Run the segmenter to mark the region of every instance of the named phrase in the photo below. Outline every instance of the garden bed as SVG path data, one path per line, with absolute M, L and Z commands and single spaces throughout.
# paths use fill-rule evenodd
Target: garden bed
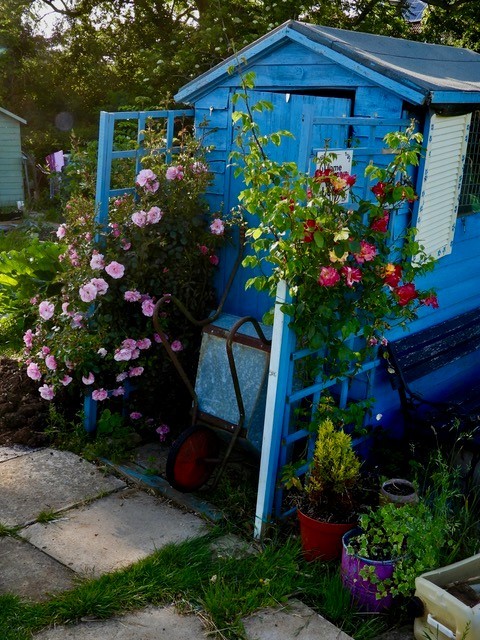
M 48 410 L 48 405 L 40 399 L 37 386 L 27 376 L 24 370 L 20 368 L 17 362 L 13 359 L 1 358 L 0 363 L 0 445 L 7 446 L 19 444 L 35 447 L 45 445 L 48 439 L 45 430 L 47 424 Z

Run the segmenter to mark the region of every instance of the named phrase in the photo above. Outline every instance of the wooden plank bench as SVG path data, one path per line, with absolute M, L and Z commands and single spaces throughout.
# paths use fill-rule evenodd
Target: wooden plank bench
M 480 349 L 480 308 L 457 316 L 433 326 L 390 343 L 383 351 L 391 384 L 399 393 L 407 434 L 413 441 L 420 442 L 426 438 L 432 440 L 432 434 L 440 443 L 453 444 L 462 433 L 472 441 L 480 424 L 480 357 L 477 369 L 475 364 L 468 362 L 468 367 L 463 368 L 467 358 Z M 447 376 L 443 377 L 442 370 L 446 371 L 448 366 L 454 373 L 451 383 Z

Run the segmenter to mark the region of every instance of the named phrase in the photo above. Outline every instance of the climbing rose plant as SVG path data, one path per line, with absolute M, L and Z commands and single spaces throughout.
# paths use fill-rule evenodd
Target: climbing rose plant
M 233 153 L 237 176 L 242 176 L 247 188 L 238 196 L 244 213 L 256 216 L 255 227 L 248 229 L 253 255 L 245 257 L 244 264 L 261 272 L 246 283 L 275 297 L 279 282 L 284 281 L 291 299 L 280 306 L 290 318 L 300 346 L 323 350 L 324 357 L 320 359 L 323 375 L 333 378 L 354 370 L 371 355 L 374 346 L 387 343 L 386 333 L 397 323 L 404 325 L 416 316 L 420 306 L 438 307 L 435 292 L 418 290 L 415 280 L 433 268 L 433 263 L 415 239 L 415 229 L 408 229 L 400 238 L 395 235 L 395 218 L 398 211 L 406 208 L 416 197 L 409 178 L 409 168 L 418 164 L 421 138 L 412 125 L 406 131 L 388 134 L 384 140 L 394 156 L 386 168 L 368 165 L 365 178 L 371 181 L 370 199 L 358 198 L 353 191 L 357 177 L 346 172 L 334 170 L 335 154 L 327 152 L 318 160 L 311 174 L 302 173 L 295 163 L 278 163 L 269 158 L 269 149 L 280 144 L 287 132 L 262 135 L 251 114 L 271 109 L 271 105 L 263 100 L 250 108 L 247 94 L 238 94 L 237 100 L 243 97 L 247 106 L 246 111 L 236 111 L 234 117 L 239 128 L 237 142 L 240 150 Z
M 219 260 L 215 250 L 223 240 L 225 225 L 221 219 L 208 213 L 203 195 L 212 177 L 206 161 L 207 148 L 186 134 L 170 159 L 157 153 L 145 156 L 144 167 L 136 177 L 136 195 L 124 195 L 111 200 L 107 226 L 97 224 L 93 201 L 80 197 L 73 198 L 66 206 L 65 223 L 58 228 L 57 238 L 65 247 L 59 258 L 63 264 L 61 295 L 54 299 L 32 299 L 38 310 L 38 322 L 24 334 L 26 373 L 38 383 L 41 397 L 51 401 L 62 387 L 77 385 L 83 393 L 91 393 L 93 399 L 102 403 L 113 397 L 123 396 L 132 386 L 139 387 L 149 375 L 152 386 L 161 383 L 163 350 L 159 348 L 160 337 L 153 332 L 152 317 L 156 301 L 165 294 L 178 295 L 195 317 L 205 317 L 213 296 L 212 277 Z M 177 315 L 173 305 L 165 305 L 160 312 L 162 326 L 168 334 L 172 350 L 178 352 L 191 349 L 195 339 L 190 326 Z M 132 410 L 131 419 L 138 420 L 142 414 Z M 152 137 L 150 145 L 154 148 L 160 143 Z

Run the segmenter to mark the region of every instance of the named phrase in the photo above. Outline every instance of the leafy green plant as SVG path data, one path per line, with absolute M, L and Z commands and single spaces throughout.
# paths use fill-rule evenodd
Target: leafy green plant
M 54 296 L 60 291 L 59 276 L 62 269 L 58 260 L 61 250 L 57 243 L 49 241 L 41 241 L 36 237 L 17 233 L 10 239 L 4 238 L 2 243 L 6 250 L 0 251 L 0 315 L 2 319 L 0 337 L 4 345 L 9 342 L 18 348 L 21 344 L 22 329 L 32 323 L 35 315 L 34 304 L 38 296 Z
M 459 496 L 457 472 L 446 465 L 444 459 L 435 453 L 430 464 L 430 481 L 420 498 L 418 504 L 406 504 L 400 507 L 392 503 L 388 503 L 375 509 L 371 509 L 360 516 L 360 533 L 352 537 L 347 552 L 358 554 L 360 557 L 378 561 L 395 560 L 395 566 L 392 578 L 380 582 L 375 573 L 375 568 L 370 565 L 361 570 L 361 575 L 377 586 L 377 597 L 381 598 L 387 594 L 406 596 L 412 595 L 415 587 L 415 579 L 418 575 L 443 565 L 449 557 L 459 533 L 460 523 L 457 510 L 454 505 Z

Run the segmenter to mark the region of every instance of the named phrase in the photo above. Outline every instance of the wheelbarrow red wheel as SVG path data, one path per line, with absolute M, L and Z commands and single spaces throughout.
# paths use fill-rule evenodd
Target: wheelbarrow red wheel
M 166 475 L 168 482 L 176 489 L 183 492 L 191 492 L 200 488 L 208 481 L 218 463 L 219 445 L 218 438 L 212 430 L 204 426 L 194 425 L 181 434 L 172 445 L 167 458 Z

